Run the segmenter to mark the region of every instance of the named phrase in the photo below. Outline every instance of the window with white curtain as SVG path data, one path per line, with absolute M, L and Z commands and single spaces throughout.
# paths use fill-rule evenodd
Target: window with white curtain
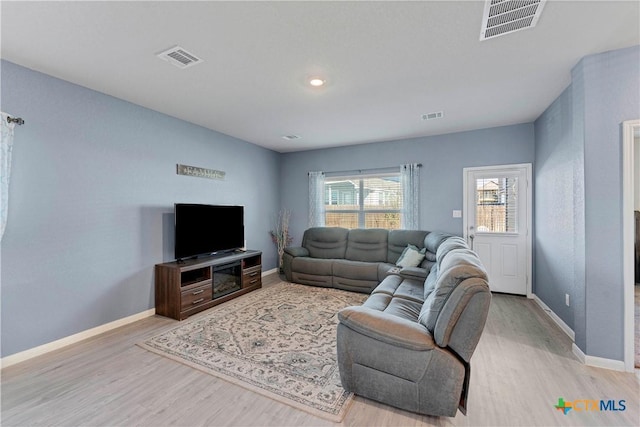
M 352 172 L 309 172 L 309 227 L 330 226 L 350 228 L 419 229 L 419 185 L 420 177 L 419 170 L 422 165 L 417 163 L 400 165 L 401 167 Z
M 356 228 L 373 228 L 400 229 L 403 205 L 403 193 L 399 170 L 395 172 L 338 176 L 325 176 L 324 188 L 325 226 L 337 226 L 351 229 Z

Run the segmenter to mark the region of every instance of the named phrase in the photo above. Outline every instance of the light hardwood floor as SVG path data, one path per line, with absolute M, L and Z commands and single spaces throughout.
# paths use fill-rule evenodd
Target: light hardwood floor
M 91 426 L 136 425 L 145 426 L 179 425 L 186 426 L 323 426 L 331 423 L 140 348 L 136 343 L 176 324 L 174 320 L 156 316 L 136 322 L 85 341 L 2 370 L 0 423 L 4 426 L 34 426 L 38 425 Z M 356 397 L 342 424 L 346 426 L 464 426 L 632 425 L 640 424 L 639 381 L 636 375 L 583 366 L 572 356 L 570 339 L 552 323 L 536 304 L 522 297 L 494 295 L 486 328 L 472 360 L 472 374 L 467 417 L 459 413 L 454 419 L 422 416 Z M 626 410 L 621 412 L 570 412 L 566 415 L 553 407 L 561 396 L 566 401 L 581 399 L 626 400 Z M 273 275 L 264 279 L 265 287 L 278 282 L 279 277 Z

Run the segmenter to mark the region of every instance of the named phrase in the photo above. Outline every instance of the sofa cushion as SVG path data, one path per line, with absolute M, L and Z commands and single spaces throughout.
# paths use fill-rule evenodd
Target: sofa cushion
M 398 259 L 407 246 L 411 244 L 420 249 L 424 248 L 424 241 L 425 237 L 428 233 L 427 231 L 413 230 L 390 230 L 388 233 L 388 239 L 387 262 L 390 263 L 396 264 Z
M 348 232 L 346 252 L 344 258 L 348 260 L 371 262 L 386 262 L 387 254 L 388 230 L 384 229 L 353 229 Z
M 389 276 L 373 290 L 372 295 L 381 294 L 385 294 L 393 297 L 397 297 L 412 300 L 421 303 L 423 302 L 423 289 L 422 280 L 416 280 L 404 278 L 400 276 Z
M 358 261 L 344 260 L 333 260 L 333 276 L 345 278 L 367 280 L 378 282 L 378 265 L 374 263 Z
M 431 270 L 424 283 L 424 299 L 426 300 L 433 291 L 438 277 L 438 264 L 434 264 Z
M 435 255 L 439 246 L 440 246 L 442 242 L 453 236 L 445 233 L 437 232 L 431 232 L 426 235 L 424 240 L 423 245 L 427 250 L 427 259 L 431 261 L 436 261 Z
M 332 268 L 333 260 L 327 259 L 322 259 L 307 257 L 297 257 L 292 260 L 292 270 L 301 273 L 324 276 L 332 276 Z
M 386 294 L 392 298 L 396 290 L 404 280 L 401 276 L 395 275 L 391 275 L 384 279 L 372 292 L 372 296 L 376 294 Z M 364 303 L 366 305 L 368 301 Z
M 437 320 L 441 310 L 452 291 L 462 281 L 469 278 L 479 278 L 487 280 L 487 274 L 479 259 L 476 254 L 467 248 L 463 249 L 453 249 L 446 254 L 439 264 L 439 268 L 437 279 L 434 290 L 428 296 L 425 301 L 418 319 L 420 323 L 427 327 L 428 330 L 433 333 Z
M 415 301 L 402 298 L 394 297 L 384 311 L 384 313 L 403 318 L 417 323 L 417 320 L 421 310 L 422 302 Z
M 405 279 L 397 288 L 394 294 L 394 298 L 398 298 L 415 302 L 422 306 L 424 300 L 423 293 L 423 281 L 417 280 Z M 418 319 L 416 314 L 416 316 L 414 320 Z
M 458 249 L 468 249 L 468 246 L 464 239 L 458 236 L 451 236 L 440 244 L 437 249 L 436 254 L 436 261 L 440 264 L 447 253 L 453 250 Z
M 350 230 L 338 227 L 316 227 L 307 229 L 304 234 L 302 246 L 308 250 L 311 257 L 321 259 L 344 259 L 347 245 L 347 237 Z
M 395 275 L 386 277 L 373 291 L 364 306 L 417 322 L 418 315 L 423 304 L 423 280 L 414 280 Z
M 425 269 L 428 273 L 436 263 L 433 261 L 431 261 L 426 259 L 421 263 L 420 268 L 421 268 Z M 429 253 L 430 252 L 427 252 L 427 256 Z
M 380 292 L 378 293 L 372 293 L 363 304 L 363 307 L 367 307 L 374 310 L 382 312 L 384 311 L 391 301 L 393 297 L 392 295 L 385 293 Z
M 417 267 L 421 264 L 425 257 L 425 249 L 420 250 L 416 246 L 409 244 L 402 253 L 396 262 L 396 265 L 402 267 Z

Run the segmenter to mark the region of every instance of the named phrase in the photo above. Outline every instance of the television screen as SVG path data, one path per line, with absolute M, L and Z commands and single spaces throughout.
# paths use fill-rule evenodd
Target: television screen
M 174 210 L 175 216 L 175 258 L 180 259 L 194 257 L 200 255 L 231 251 L 244 246 L 244 229 L 243 206 L 230 206 L 195 204 L 185 204 L 177 203 Z

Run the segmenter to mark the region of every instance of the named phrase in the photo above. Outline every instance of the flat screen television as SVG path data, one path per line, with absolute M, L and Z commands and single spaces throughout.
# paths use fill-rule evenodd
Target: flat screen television
M 175 258 L 179 260 L 203 255 L 236 250 L 244 246 L 244 206 L 232 206 L 176 203 L 174 208 L 175 220 Z

